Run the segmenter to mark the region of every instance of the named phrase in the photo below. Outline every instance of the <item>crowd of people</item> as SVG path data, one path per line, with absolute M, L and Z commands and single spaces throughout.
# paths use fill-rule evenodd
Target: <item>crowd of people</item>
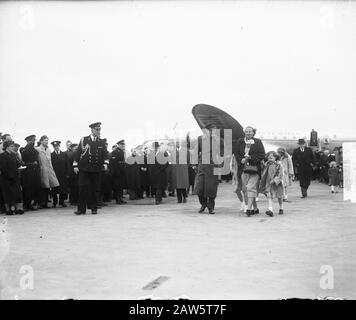
M 113 200 L 119 205 L 127 204 L 127 200 L 135 200 L 145 198 L 154 198 L 155 204 L 160 205 L 164 197 L 177 197 L 177 203 L 186 203 L 189 193 L 193 191 L 194 182 L 196 171 L 196 165 L 184 164 L 161 164 L 157 161 L 148 164 L 148 158 L 152 152 L 157 157 L 161 153 L 167 157 L 168 151 L 165 145 L 155 142 L 152 148 L 144 148 L 143 153 L 143 164 L 131 160 L 138 156 L 136 150 L 132 150 L 127 159 L 125 141 L 121 140 L 116 143 L 109 153 L 106 139 L 100 139 L 100 123 L 95 123 L 90 126 L 92 133 L 87 137 L 83 137 L 79 143 L 66 142 L 66 151 L 61 151 L 61 141 L 50 141 L 46 135 L 41 136 L 37 143 L 36 135 L 31 135 L 25 138 L 26 145 L 22 147 L 14 142 L 10 134 L 1 135 L 0 146 L 0 200 L 1 212 L 12 215 L 45 208 L 67 207 L 67 205 L 77 206 L 76 214 L 85 214 L 87 209 L 91 209 L 93 214 L 97 213 L 97 209 L 106 205 Z M 178 159 L 182 148 L 177 142 L 175 155 Z
M 191 163 L 190 148 L 177 142 L 169 146 L 155 142 L 151 148 L 144 148 L 140 154 L 134 149 L 126 157 L 125 140 L 119 140 L 109 153 L 107 140 L 100 137 L 101 123 L 94 123 L 89 126 L 91 131 L 90 135 L 82 138 L 79 143 L 66 142 L 66 151 L 61 151 L 61 142 L 56 140 L 51 142 L 45 134 L 37 141 L 35 134 L 25 138 L 26 145 L 22 147 L 14 142 L 10 134 L 2 134 L 0 142 L 0 200 L 1 212 L 10 215 L 19 214 L 44 208 L 72 205 L 77 206 L 76 215 L 86 214 L 88 208 L 93 214 L 113 200 L 118 205 L 124 205 L 130 200 L 153 198 L 156 205 L 162 204 L 164 197 L 177 197 L 177 203 L 186 203 L 190 190 L 198 196 L 201 206 L 198 213 L 203 213 L 207 209 L 210 214 L 214 214 L 216 197 L 220 178 L 214 170 L 220 166 L 214 159 L 215 155 L 210 147 L 206 150 L 202 148 L 205 137 L 210 145 L 213 139 L 219 142 L 222 138 L 213 134 L 214 125 L 208 125 L 204 134 L 198 138 L 197 163 Z M 256 129 L 249 126 L 244 129 L 245 138 L 241 138 L 232 146 L 231 169 L 233 189 L 241 203 L 241 209 L 248 217 L 260 213 L 257 204 L 259 195 L 265 195 L 268 200 L 268 207 L 265 213 L 269 216 L 274 216 L 274 198 L 278 203 L 278 214 L 284 214 L 283 202 L 288 202 L 288 188 L 295 179 L 299 180 L 302 198 L 306 198 L 311 180 L 316 179 L 329 184 L 333 193 L 342 185 L 342 148 L 335 149 L 333 153 L 326 151 L 314 153 L 303 138 L 298 140 L 299 147 L 290 155 L 284 147 L 266 153 L 262 141 L 255 137 Z M 135 161 L 139 156 L 142 161 Z M 50 151 L 50 143 L 54 149 Z M 181 161 L 183 156 L 186 161 Z

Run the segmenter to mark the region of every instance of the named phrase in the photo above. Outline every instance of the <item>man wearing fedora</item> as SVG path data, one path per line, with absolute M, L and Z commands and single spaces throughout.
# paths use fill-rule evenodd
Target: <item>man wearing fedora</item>
M 298 176 L 300 183 L 302 198 L 306 198 L 308 196 L 307 191 L 310 185 L 311 179 L 313 172 L 313 166 L 315 162 L 315 158 L 312 149 L 306 146 L 306 141 L 303 139 L 299 139 L 298 142 L 299 147 L 294 150 L 292 158 L 294 163 L 298 170 Z
M 90 208 L 92 214 L 97 214 L 100 186 L 100 178 L 102 169 L 107 170 L 108 166 L 108 151 L 104 141 L 100 138 L 101 126 L 100 121 L 89 125 L 91 129 L 91 134 L 82 138 L 79 143 L 73 164 L 74 172 L 78 174 L 79 193 L 77 210 L 75 214 L 80 215 L 85 214 L 87 208 Z

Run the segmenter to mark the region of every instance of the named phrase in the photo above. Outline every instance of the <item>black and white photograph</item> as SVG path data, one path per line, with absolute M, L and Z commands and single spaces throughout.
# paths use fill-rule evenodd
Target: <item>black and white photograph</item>
M 128 316 L 149 315 L 154 317 L 223 314 L 228 310 L 223 301 L 304 299 L 313 300 L 355 300 L 356 293 L 356 1 L 248 1 L 220 0 L 168 1 L 0 1 L 0 300 L 134 300 L 126 312 Z M 195 307 L 147 308 L 139 303 L 146 300 L 201 301 Z M 203 301 L 221 301 L 213 309 Z

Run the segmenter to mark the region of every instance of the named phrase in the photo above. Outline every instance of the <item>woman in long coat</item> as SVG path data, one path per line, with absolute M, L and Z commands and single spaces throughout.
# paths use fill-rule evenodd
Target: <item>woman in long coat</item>
M 187 189 L 189 189 L 189 172 L 187 160 L 188 159 L 187 154 L 187 149 L 179 146 L 177 143 L 177 147 L 175 153 L 175 160 L 171 166 L 172 170 L 172 186 L 173 190 L 176 189 L 177 193 L 177 197 L 178 203 L 186 203 L 187 193 Z M 180 154 L 181 156 L 182 159 L 180 159 Z
M 41 184 L 43 192 L 42 199 L 42 207 L 48 208 L 48 197 L 50 190 L 54 188 L 59 187 L 59 183 L 55 173 L 53 167 L 51 159 L 51 152 L 47 145 L 49 140 L 47 136 L 42 136 L 40 139 L 40 146 L 36 147 L 36 150 L 39 152 L 38 159 L 40 167 Z
M 0 156 L 0 179 L 1 189 L 4 201 L 6 208 L 6 215 L 23 214 L 24 212 L 22 208 L 22 194 L 20 176 L 18 169 L 21 165 L 20 160 L 16 157 L 15 146 L 14 141 L 4 141 L 3 148 L 4 152 Z

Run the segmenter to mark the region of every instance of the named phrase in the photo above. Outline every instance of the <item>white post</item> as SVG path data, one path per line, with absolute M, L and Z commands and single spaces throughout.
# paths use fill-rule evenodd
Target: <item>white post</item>
M 354 203 L 356 203 L 356 143 L 352 142 L 343 143 L 343 167 L 344 189 L 344 200 L 349 200 Z

